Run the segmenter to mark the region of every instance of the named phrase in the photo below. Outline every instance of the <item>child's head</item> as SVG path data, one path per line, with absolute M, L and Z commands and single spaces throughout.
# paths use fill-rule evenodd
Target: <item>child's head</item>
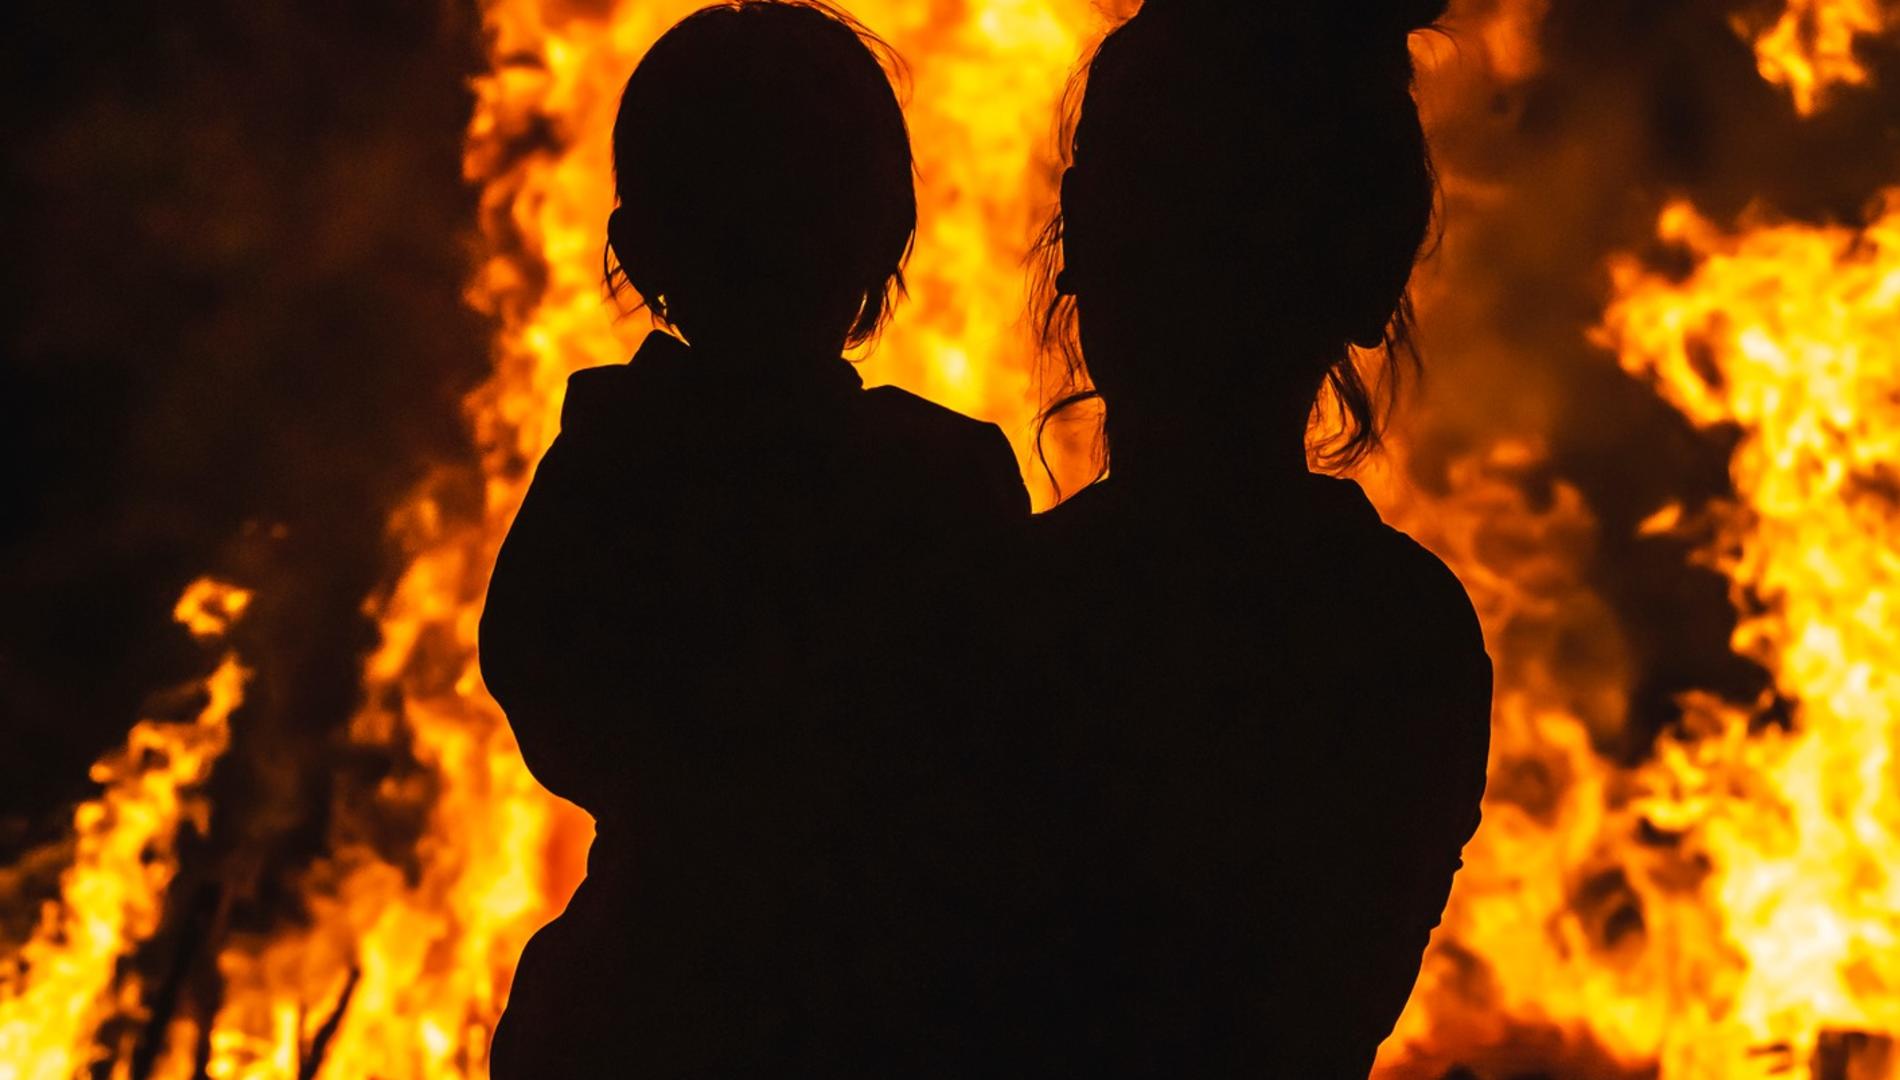
M 916 228 L 911 149 L 902 111 L 879 55 L 895 62 L 889 48 L 847 16 L 813 0 L 727 0 L 691 14 L 658 39 L 626 83 L 612 137 L 618 207 L 609 221 L 609 246 L 627 280 L 656 315 L 696 344 L 716 339 L 743 347 L 859 343 L 876 334 L 902 284 L 901 269 Z

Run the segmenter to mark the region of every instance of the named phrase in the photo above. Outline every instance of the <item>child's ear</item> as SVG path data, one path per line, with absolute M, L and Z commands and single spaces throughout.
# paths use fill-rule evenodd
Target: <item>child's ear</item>
M 615 258 L 635 290 L 649 302 L 663 292 L 657 280 L 664 275 L 655 274 L 653 245 L 641 220 L 623 206 L 611 212 L 607 224 L 607 238 Z

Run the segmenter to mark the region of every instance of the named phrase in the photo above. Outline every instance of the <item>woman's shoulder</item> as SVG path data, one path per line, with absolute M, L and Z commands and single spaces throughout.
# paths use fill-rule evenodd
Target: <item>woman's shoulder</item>
M 1462 583 L 1442 560 L 1408 534 L 1387 524 L 1361 487 L 1352 480 L 1316 475 L 1253 497 L 1235 497 L 1220 505 L 1171 503 L 1120 491 L 1112 479 L 1084 488 L 1056 508 L 1038 516 L 1032 537 L 1052 565 L 1073 567 L 1080 575 L 1124 574 L 1163 579 L 1215 579 L 1271 601 L 1270 609 L 1315 611 L 1323 623 L 1349 622 L 1352 635 L 1369 645 L 1376 641 L 1429 664 L 1451 664 L 1461 669 L 1487 664 L 1479 619 Z M 1170 566 L 1168 560 L 1194 560 L 1197 566 Z
M 1367 600 L 1378 605 L 1389 625 L 1421 638 L 1436 641 L 1444 647 L 1483 652 L 1482 630 L 1474 607 L 1462 582 L 1444 561 L 1409 534 L 1386 523 L 1356 482 L 1329 477 L 1314 477 L 1320 497 L 1344 509 L 1332 516 L 1339 531 L 1325 541 L 1339 556 L 1352 562 L 1343 575 L 1371 593 Z

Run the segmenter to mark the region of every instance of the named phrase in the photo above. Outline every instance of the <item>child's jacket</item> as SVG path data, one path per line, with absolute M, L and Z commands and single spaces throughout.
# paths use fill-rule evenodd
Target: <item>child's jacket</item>
M 495 1050 L 495 1076 L 508 1075 L 510 1053 L 534 1076 L 607 1075 L 623 1066 L 673 1075 L 704 1068 L 729 1074 L 866 1053 L 863 1026 L 840 1032 L 837 1015 L 910 1028 L 931 1010 L 889 983 L 920 963 L 896 937 L 937 933 L 896 918 L 930 874 L 933 847 L 968 844 L 974 824 L 958 812 L 959 763 L 981 759 L 981 737 L 963 723 L 977 708 L 988 628 L 981 613 L 992 552 L 1029 510 L 1015 458 L 1002 432 L 895 388 L 863 389 L 854 367 L 833 356 L 796 370 L 720 371 L 656 332 L 629 364 L 584 370 L 571 377 L 559 436 L 543 459 L 495 567 L 481 629 L 481 669 L 538 780 L 598 818 L 589 878 L 567 913 L 529 946 Z M 903 1018 L 880 1021 L 855 996 L 869 987 Z M 549 1057 L 551 1045 L 571 1046 L 569 1066 Z

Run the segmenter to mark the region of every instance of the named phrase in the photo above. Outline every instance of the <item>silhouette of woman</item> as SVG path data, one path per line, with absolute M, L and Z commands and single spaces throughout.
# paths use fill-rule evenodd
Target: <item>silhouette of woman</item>
M 1066 392 L 1050 411 L 1099 395 L 1109 474 L 1036 521 L 1033 563 L 1050 581 L 1039 608 L 1066 626 L 1044 669 L 1064 676 L 1051 704 L 1059 748 L 1050 843 L 1066 903 L 1047 939 L 1064 942 L 1052 1007 L 1072 1075 L 1363 1077 L 1406 1001 L 1478 813 L 1486 765 L 1491 674 L 1477 619 L 1459 583 L 1434 556 L 1383 522 L 1355 483 L 1309 472 L 1308 423 L 1318 409 L 1336 413 L 1339 434 L 1314 449 L 1322 461 L 1347 465 L 1372 450 L 1409 346 L 1408 278 L 1428 231 L 1436 192 L 1412 90 L 1408 36 L 1443 15 L 1444 0 L 1315 0 L 1267 5 L 1235 0 L 1154 0 L 1105 38 L 1087 65 L 1058 217 L 1044 234 L 1044 256 L 1062 258 L 1044 328 L 1053 342 L 1076 330 Z
M 613 136 L 617 197 L 607 236 L 625 281 L 678 337 L 656 331 L 628 364 L 581 371 L 570 380 L 559 437 L 544 458 L 496 565 L 481 628 L 481 667 L 537 779 L 597 817 L 589 874 L 564 914 L 530 942 L 491 1050 L 494 1077 L 909 1075 L 949 1037 L 929 973 L 955 944 L 955 914 L 926 899 L 938 893 L 932 860 L 970 836 L 948 794 L 958 782 L 954 726 L 933 722 L 955 703 L 971 554 L 1029 511 L 1014 455 L 1000 431 L 893 388 L 864 389 L 840 350 L 877 332 L 898 289 L 916 218 L 909 139 L 874 37 L 837 11 L 807 0 L 729 0 L 689 16 L 655 43 L 626 84 Z

